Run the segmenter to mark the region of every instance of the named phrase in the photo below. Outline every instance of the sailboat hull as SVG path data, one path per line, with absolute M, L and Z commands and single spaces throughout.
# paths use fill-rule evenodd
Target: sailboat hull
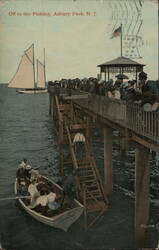
M 17 90 L 16 92 L 20 94 L 32 94 L 45 93 L 47 92 L 47 89 L 27 89 L 29 90 L 25 89 L 27 90 Z

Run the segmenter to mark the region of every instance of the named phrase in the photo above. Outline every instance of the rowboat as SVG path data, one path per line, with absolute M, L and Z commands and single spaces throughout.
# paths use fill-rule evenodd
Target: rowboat
M 29 202 L 29 198 L 20 198 L 18 199 L 17 199 L 26 212 L 32 216 L 32 217 L 41 222 L 55 228 L 61 229 L 66 232 L 67 232 L 69 228 L 82 214 L 84 210 L 84 206 L 78 201 L 75 199 L 71 202 L 68 198 L 64 199 L 63 205 L 59 208 L 53 211 L 53 213 L 48 215 L 44 215 L 39 212 L 33 210 L 35 209 L 30 208 Z M 44 176 L 42 176 L 43 181 L 47 182 L 47 184 L 49 184 L 56 194 L 57 195 L 62 197 L 63 193 L 63 189 L 57 184 L 51 180 Z M 14 191 L 17 196 L 18 192 L 19 185 L 17 179 L 16 177 Z

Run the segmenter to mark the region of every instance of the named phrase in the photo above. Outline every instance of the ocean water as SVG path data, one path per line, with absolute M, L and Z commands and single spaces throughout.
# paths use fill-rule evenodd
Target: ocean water
M 39 167 L 42 172 L 55 180 L 58 180 L 59 172 L 59 154 L 58 147 L 56 143 L 57 140 L 53 122 L 49 114 L 49 99 L 47 93 L 41 94 L 29 95 L 17 94 L 15 89 L 8 88 L 6 84 L 0 84 L 0 198 L 10 197 L 14 197 L 14 182 L 17 165 L 21 161 L 23 157 L 27 158 L 30 163 L 33 167 Z M 5 201 L 0 201 L 0 241 L 5 249 L 10 250 L 35 250 L 68 249 L 106 249 L 106 245 L 104 245 L 105 235 L 101 236 L 103 232 L 102 226 L 101 229 L 94 227 L 89 233 L 85 233 L 83 228 L 82 219 L 72 226 L 67 233 L 62 231 L 45 225 L 36 221 L 21 208 L 17 201 L 13 200 L 7 200 Z M 114 138 L 113 159 L 114 173 L 115 189 L 124 194 L 133 197 L 134 193 L 134 152 L 130 150 L 125 163 L 120 156 L 119 146 Z M 158 183 L 159 179 L 159 160 L 156 156 L 151 162 L 151 223 L 156 224 L 159 220 L 159 203 L 158 205 L 159 189 Z M 103 174 L 103 148 L 102 143 L 95 142 L 94 145 L 94 150 L 96 158 L 101 174 Z M 99 238 L 96 242 L 92 237 L 92 233 L 96 238 L 99 232 Z
M 48 94 L 26 95 L 16 93 L 15 89 L 7 88 L 5 84 L 0 84 L 0 198 L 10 197 L 14 197 L 14 183 L 17 164 L 24 158 L 27 158 L 31 165 L 35 167 L 39 167 L 42 172 L 45 173 L 56 180 L 56 177 L 58 173 L 59 157 L 56 141 L 56 136 L 53 129 L 53 124 L 48 112 Z M 30 234 L 30 226 L 27 222 L 27 217 L 24 212 L 14 200 L 0 202 L 0 237 L 2 242 L 6 249 L 21 249 L 19 250 L 28 249 L 38 249 L 34 242 L 35 236 Z

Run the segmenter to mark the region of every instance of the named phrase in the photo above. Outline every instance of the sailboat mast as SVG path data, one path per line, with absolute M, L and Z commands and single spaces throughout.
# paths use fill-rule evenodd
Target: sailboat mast
M 38 86 L 38 81 L 39 83 L 38 74 L 39 74 L 38 69 L 38 59 L 36 59 L 37 71 L 37 88 Z
M 34 55 L 34 43 L 33 46 L 33 66 L 34 78 L 34 89 L 36 87 L 35 84 L 35 68 Z
M 44 49 L 44 75 L 45 85 L 45 89 L 46 87 L 46 78 L 45 65 L 45 47 Z

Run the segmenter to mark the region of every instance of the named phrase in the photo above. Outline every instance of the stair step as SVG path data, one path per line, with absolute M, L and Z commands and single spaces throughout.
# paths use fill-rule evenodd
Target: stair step
M 84 166 L 90 166 L 92 164 L 89 162 L 80 162 L 77 160 L 78 165 L 80 168 Z
M 89 170 L 79 171 L 78 172 L 80 177 L 80 173 L 81 175 L 84 174 L 89 174 L 87 175 L 92 174 L 94 175 L 94 171 L 93 173 L 92 169 L 87 169 Z
M 91 166 L 81 166 L 83 167 L 78 167 L 78 169 L 79 171 L 88 170 L 90 171 L 91 169 L 93 171 Z
M 100 192 L 92 193 L 94 192 L 90 192 L 86 194 L 86 197 L 93 197 L 91 196 L 98 197 L 102 197 L 101 193 Z
M 79 179 L 80 183 L 82 184 L 86 184 L 91 182 L 93 185 L 95 183 L 95 179 L 94 178 L 92 179 L 87 179 L 81 178 L 83 179 Z
M 89 195 L 90 192 L 91 194 L 94 195 L 101 193 L 99 190 L 94 190 L 87 192 L 86 195 Z
M 99 195 L 100 197 L 104 197 L 103 196 L 99 189 L 95 189 L 97 190 L 90 190 L 89 193 L 86 194 L 86 198 L 88 196 L 89 198 L 90 194 L 96 197 L 97 196 Z M 95 191 L 97 192 L 92 192 Z
M 81 184 L 85 183 L 89 183 L 92 182 L 90 183 L 95 182 L 95 179 L 91 180 L 93 179 L 91 179 L 89 180 L 80 180 Z
M 99 201 L 98 203 L 94 200 L 89 200 L 87 203 L 86 210 L 87 208 L 87 212 L 92 212 L 101 210 L 102 208 L 106 207 L 106 205 L 104 201 Z
M 101 192 L 101 191 L 97 185 L 90 185 L 86 184 L 86 185 L 88 192 L 92 192 L 90 193 L 97 192 Z
M 92 191 L 99 190 L 99 188 L 97 184 L 94 184 L 94 185 L 90 183 L 91 184 L 87 183 L 86 186 L 88 190 L 88 191 Z
M 95 199 L 102 199 L 103 201 L 103 197 L 101 195 L 95 196 L 93 195 L 93 197 L 92 196 L 89 196 L 85 198 L 88 200 L 93 200 L 93 198 L 94 196 Z
M 79 175 L 80 180 L 82 178 L 87 178 L 94 177 L 94 180 L 96 180 L 96 179 L 95 175 L 89 174 L 91 175 Z
M 63 165 L 72 164 L 72 161 L 70 161 L 64 160 L 63 163 Z
M 80 183 L 83 184 L 87 184 L 88 187 L 88 183 L 95 184 L 95 179 L 79 179 Z
M 92 165 L 87 163 L 83 163 L 83 165 L 81 162 L 80 166 L 78 163 L 79 168 L 90 167 L 92 168 Z

